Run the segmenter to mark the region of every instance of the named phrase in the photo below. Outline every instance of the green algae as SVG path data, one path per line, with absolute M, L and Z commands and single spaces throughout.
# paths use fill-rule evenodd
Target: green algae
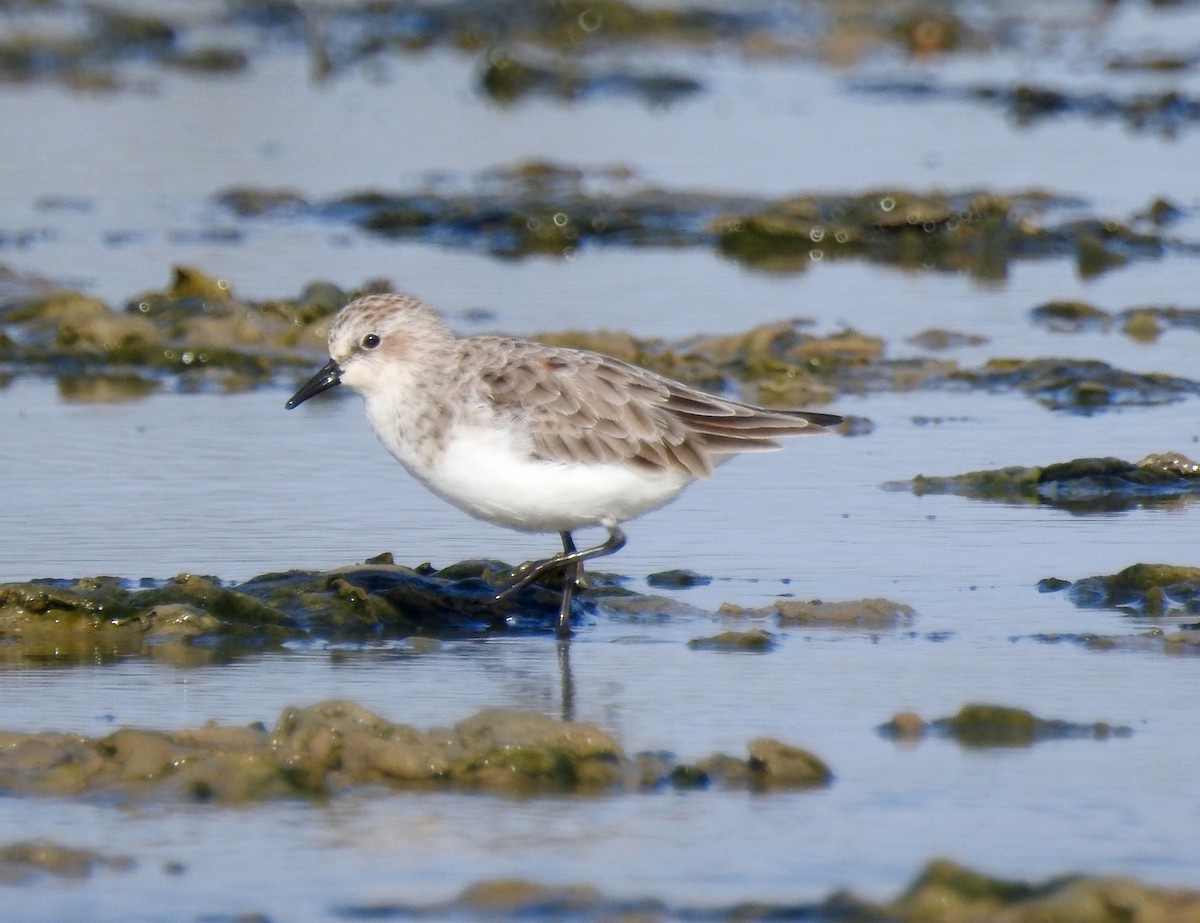
M 1030 317 L 1035 323 L 1055 332 L 1080 332 L 1089 330 L 1106 331 L 1113 322 L 1112 314 L 1086 302 L 1078 301 L 1050 301 L 1031 310 Z
M 655 588 L 666 588 L 681 589 L 709 585 L 714 579 L 710 576 L 698 573 L 689 569 L 672 569 L 647 575 L 646 581 L 649 586 Z
M 498 602 L 493 596 L 512 577 L 513 569 L 498 561 L 463 561 L 439 570 L 426 565 L 413 569 L 377 558 L 376 562 L 322 572 L 298 570 L 265 574 L 235 585 L 225 585 L 214 578 L 183 574 L 159 584 L 143 581 L 141 586 L 113 577 L 37 581 L 0 585 L 0 662 L 71 665 L 140 656 L 182 665 L 226 661 L 250 653 L 318 642 L 336 645 L 425 640 L 521 633 L 549 633 L 556 627 L 561 588 L 550 577 Z M 781 628 L 819 625 L 877 630 L 908 624 L 915 615 L 910 607 L 879 598 L 831 603 L 782 599 L 756 610 L 725 603 L 717 614 L 741 620 L 772 620 Z M 675 617 L 712 616 L 682 602 L 631 592 L 610 575 L 593 573 L 577 599 L 575 620 L 598 616 L 630 622 L 659 622 Z M 777 636 L 757 625 L 692 640 L 693 650 L 768 652 L 778 646 Z
M 633 183 L 627 169 L 584 172 L 569 166 L 536 162 L 478 174 L 468 192 L 450 191 L 437 187 L 401 192 L 366 190 L 309 205 L 307 213 L 330 221 L 349 222 L 369 233 L 391 239 L 420 239 L 439 244 L 472 248 L 505 257 L 570 255 L 584 244 L 634 246 L 697 246 L 712 239 L 706 225 L 723 210 L 748 199 L 709 193 L 667 190 Z M 243 190 L 230 190 L 235 196 L 244 197 Z M 296 214 L 295 206 L 288 206 L 289 214 Z
M 724 215 L 714 224 L 719 252 L 746 264 L 766 266 L 774 270 L 800 269 L 818 259 L 858 258 L 915 268 L 964 271 L 983 278 L 1003 278 L 1009 261 L 1031 251 L 1055 252 L 1059 247 L 1054 235 L 1033 223 L 1028 216 L 1044 207 L 1047 198 L 1040 194 L 1003 198 L 981 192 L 956 195 L 924 194 L 903 190 L 872 191 L 858 196 L 804 196 L 763 204 L 754 210 Z
M 919 270 L 966 272 L 981 279 L 1002 279 L 1013 262 L 1050 257 L 1076 257 L 1081 272 L 1089 276 L 1134 259 L 1158 258 L 1175 244 L 1153 223 L 1144 231 L 1117 217 L 1097 217 L 1049 224 L 1046 214 L 1066 203 L 1040 190 L 1000 195 L 984 191 L 934 192 L 895 188 L 852 194 L 812 194 L 773 199 L 700 190 L 666 189 L 640 182 L 629 168 L 589 170 L 558 164 L 536 162 L 480 173 L 452 186 L 442 178 L 411 190 L 364 190 L 322 201 L 307 201 L 294 190 L 240 187 L 219 194 L 216 201 L 240 218 L 315 218 L 354 225 L 373 235 L 475 249 L 505 257 L 568 256 L 585 246 L 704 247 L 749 266 L 776 272 L 799 272 L 821 259 L 858 259 Z M 561 79 L 501 57 L 502 70 L 513 70 L 514 87 L 496 92 L 526 92 Z M 557 92 L 570 92 L 570 81 Z
M 927 350 L 940 351 L 961 348 L 981 346 L 989 342 L 987 336 L 937 328 L 930 328 L 906 338 L 906 342 Z
M 1056 719 L 1043 719 L 1025 709 L 981 703 L 963 705 L 955 715 L 926 722 L 911 712 L 900 713 L 877 729 L 883 736 L 902 741 L 915 741 L 930 734 L 951 739 L 962 746 L 970 748 L 1025 747 L 1047 740 L 1080 739 L 1104 740 L 1113 737 L 1126 737 L 1133 733 L 1127 726 L 1116 726 L 1106 722 L 1080 723 Z
M 1054 719 L 1042 719 L 1023 709 L 985 704 L 967 704 L 953 717 L 932 721 L 931 727 L 935 733 L 944 734 L 965 747 L 994 747 L 1027 746 L 1039 741 L 1079 737 L 1105 739 L 1112 735 L 1127 736 L 1131 731 L 1127 728 L 1115 727 L 1105 722 L 1083 724 Z
M 1159 373 L 1136 373 L 1115 368 L 1100 360 L 1062 359 L 1047 358 L 1030 360 L 997 358 L 990 360 L 979 370 L 958 370 L 947 376 L 947 382 L 957 381 L 982 390 L 1019 390 L 1048 409 L 1086 415 L 1124 407 L 1156 405 L 1175 402 L 1200 393 L 1200 382 Z
M 561 576 L 552 575 L 497 603 L 496 588 L 509 582 L 515 569 L 499 561 L 464 561 L 439 570 L 427 566 L 408 568 L 376 558 L 376 562 L 322 572 L 297 570 L 260 575 L 232 586 L 212 578 L 184 573 L 164 582 L 139 585 L 113 577 L 41 580 L 0 585 L 0 661 L 68 664 L 109 661 L 134 654 L 184 665 L 229 659 L 246 653 L 314 642 L 357 644 L 414 638 L 472 637 L 488 634 L 552 632 L 557 623 Z M 588 588 L 578 596 L 577 619 L 612 601 L 613 612 L 630 616 L 635 608 L 661 616 L 672 611 L 670 601 L 633 595 L 602 574 L 590 574 Z
M 1106 311 L 1086 302 L 1074 301 L 1052 301 L 1039 306 L 1030 312 L 1031 319 L 1037 324 L 1055 332 L 1074 333 L 1090 331 L 1105 332 L 1114 327 L 1130 338 L 1140 342 L 1154 342 L 1166 329 L 1181 328 L 1195 330 L 1200 328 L 1200 309 L 1168 305 L 1147 305 L 1132 307 L 1115 313 Z
M 1111 457 L 1078 459 L 1044 466 L 1016 466 L 976 471 L 950 476 L 917 476 L 910 481 L 887 484 L 890 489 L 908 489 L 918 496 L 950 494 L 981 500 L 1048 505 L 1078 513 L 1103 512 L 1178 504 L 1200 495 L 1200 466 L 1180 452 L 1153 453 L 1135 463 Z
M 1144 311 L 1135 311 L 1128 314 L 1122 325 L 1122 332 L 1132 339 L 1143 342 L 1151 342 L 1157 339 L 1162 333 L 1162 327 L 1158 320 L 1152 313 Z
M 247 595 L 220 586 L 206 578 L 183 574 L 159 588 L 132 589 L 127 582 L 109 576 L 73 581 L 59 580 L 0 585 L 0 662 L 81 663 L 110 661 L 133 653 L 184 663 L 220 659 L 233 650 L 274 646 L 301 633 L 284 615 Z
M 259 724 L 236 728 L 210 723 L 196 729 L 170 732 L 123 728 L 98 739 L 75 734 L 0 732 L 0 788 L 8 794 L 232 802 L 251 802 L 282 798 L 325 798 L 367 786 L 416 791 L 455 789 L 509 795 L 596 793 L 670 786 L 673 774 L 704 773 L 704 784 L 735 789 L 802 789 L 828 785 L 832 777 L 827 765 L 808 752 L 766 737 L 750 742 L 745 760 L 717 754 L 691 770 L 666 753 L 643 759 L 628 757 L 614 738 L 597 726 L 504 709 L 486 709 L 450 727 L 423 731 L 389 721 L 355 703 L 337 700 L 284 709 L 271 730 Z
M 693 650 L 730 652 L 766 653 L 778 647 L 778 641 L 774 635 L 760 628 L 753 628 L 746 631 L 725 631 L 714 636 L 694 639 L 688 642 L 688 647 Z
M 622 70 L 593 71 L 563 60 L 554 60 L 540 63 L 500 50 L 494 50 L 487 57 L 478 82 L 485 93 L 499 103 L 512 104 L 530 96 L 546 96 L 567 100 L 576 100 L 595 95 L 606 94 L 638 97 L 661 107 L 701 91 L 701 83 L 687 76 L 667 73 L 635 73 Z

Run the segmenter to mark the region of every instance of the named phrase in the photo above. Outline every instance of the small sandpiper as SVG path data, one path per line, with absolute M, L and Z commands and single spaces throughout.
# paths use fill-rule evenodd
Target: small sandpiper
M 500 336 L 456 337 L 431 307 L 416 298 L 395 293 L 365 296 L 345 306 L 332 320 L 328 336 L 331 359 L 286 403 L 289 410 L 330 387 L 344 383 L 363 395 L 368 419 L 385 448 L 424 486 L 470 515 L 518 531 L 559 533 L 564 550 L 548 559 L 526 563 L 493 598 L 498 602 L 550 571 L 563 571 L 558 636 L 569 637 L 570 602 L 584 561 L 620 550 L 626 540 L 619 524 L 658 508 L 675 498 L 694 479 L 710 477 L 719 463 L 739 453 L 778 449 L 780 437 L 824 432 L 843 418 L 829 413 L 768 409 L 723 398 L 599 353 Z M 608 529 L 608 538 L 599 546 L 578 550 L 571 532 L 597 524 Z

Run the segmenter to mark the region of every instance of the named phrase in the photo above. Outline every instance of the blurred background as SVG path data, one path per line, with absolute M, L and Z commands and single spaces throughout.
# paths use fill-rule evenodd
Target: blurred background
M 1189 789 L 1200 743 L 1191 604 L 1085 608 L 1037 582 L 1111 574 L 1140 561 L 1200 566 L 1200 521 L 1187 500 L 1071 508 L 1042 501 L 916 495 L 904 485 L 915 476 L 1197 449 L 1195 358 L 1200 286 L 1200 3 L 1141 0 L 771 0 L 731 2 L 301 0 L 0 0 L 0 464 L 5 472 L 0 580 L 113 576 L 153 584 L 187 571 L 233 586 L 263 572 L 338 567 L 390 549 L 401 563 L 544 557 L 555 537 L 513 535 L 467 519 L 414 485 L 374 441 L 355 399 L 330 395 L 285 414 L 283 401 L 323 360 L 323 320 L 357 290 L 392 288 L 438 306 L 459 333 L 604 334 L 654 360 L 753 399 L 769 393 L 739 338 L 762 325 L 782 325 L 788 351 L 768 357 L 780 398 L 853 417 L 851 431 L 737 463 L 629 529 L 630 545 L 608 563 L 630 589 L 682 603 L 635 617 L 590 610 L 572 649 L 575 717 L 611 730 L 629 751 L 738 752 L 759 732 L 814 748 L 836 773 L 830 789 L 809 793 L 625 792 L 588 800 L 367 792 L 320 805 L 284 802 L 241 808 L 0 795 L 4 828 L 27 836 L 133 855 L 137 865 L 65 884 L 51 876 L 22 885 L 12 919 L 334 919 L 404 915 L 494 877 L 593 885 L 612 899 L 648 898 L 721 916 L 742 901 L 817 902 L 841 887 L 879 900 L 894 896 L 936 855 L 1022 880 L 1076 872 L 1190 886 L 1200 880 L 1196 802 Z M 419 728 L 452 723 L 489 704 L 559 715 L 563 680 L 548 634 L 451 640 L 416 657 L 404 639 L 344 646 L 322 641 L 182 663 L 139 650 L 12 654 L 0 670 L 0 729 L 105 734 L 117 727 L 272 722 L 283 706 L 344 697 Z M 974 750 L 942 739 L 902 748 L 874 730 L 901 709 L 936 718 L 980 699 L 1074 721 L 1122 724 L 1132 736 Z M 882 596 L 915 608 L 913 621 L 881 630 L 769 626 L 780 642 L 768 655 L 692 651 L 686 642 L 726 627 L 721 602 L 754 607 L 788 595 L 837 599 Z M 693 588 L 652 588 L 648 575 L 682 567 L 708 578 Z

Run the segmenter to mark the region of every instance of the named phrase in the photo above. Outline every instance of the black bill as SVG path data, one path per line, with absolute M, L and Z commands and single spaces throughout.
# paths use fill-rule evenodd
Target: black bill
M 324 366 L 290 398 L 286 404 L 287 409 L 293 409 L 305 401 L 319 393 L 340 384 L 341 370 L 335 361 L 332 359 Z

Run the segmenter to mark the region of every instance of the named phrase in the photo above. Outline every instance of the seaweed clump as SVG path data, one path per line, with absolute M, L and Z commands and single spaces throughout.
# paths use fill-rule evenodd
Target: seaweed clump
M 494 602 L 494 585 L 504 583 L 513 570 L 500 562 L 463 562 L 437 571 L 428 566 L 416 569 L 380 562 L 322 572 L 296 570 L 262 575 L 229 587 L 215 578 L 185 573 L 159 584 L 139 585 L 113 577 L 93 577 L 76 580 L 50 579 L 0 585 L 0 658 L 16 661 L 86 662 L 136 654 L 184 662 L 227 657 L 248 651 L 276 649 L 287 643 L 318 640 L 342 643 L 395 640 L 416 636 L 449 637 L 550 630 L 560 595 L 553 586 L 532 585 L 504 602 Z
M 1085 458 L 1043 466 L 1017 466 L 977 471 L 951 476 L 917 476 L 910 481 L 887 485 L 894 488 L 909 489 L 916 495 L 953 494 L 970 498 L 1015 503 L 1034 503 L 1047 505 L 1077 513 L 1113 512 L 1136 508 L 1177 504 L 1200 496 L 1200 465 L 1180 453 L 1153 453 L 1135 463 L 1112 457 Z
M 1115 726 L 1105 722 L 1083 723 L 1041 718 L 1024 709 L 981 703 L 971 703 L 963 706 L 956 715 L 927 722 L 909 713 L 901 713 L 877 729 L 882 735 L 896 739 L 912 741 L 931 734 L 952 739 L 964 747 L 975 748 L 1004 747 L 1025 747 L 1041 741 L 1084 738 L 1100 740 L 1131 735 L 1132 730 L 1125 726 Z
M 225 391 L 241 391 L 274 379 L 284 370 L 311 365 L 312 358 L 324 352 L 324 321 L 353 295 L 326 283 L 311 283 L 295 298 L 253 302 L 236 297 L 229 284 L 192 267 L 176 266 L 167 288 L 138 295 L 119 309 L 78 291 L 48 288 L 0 303 L 0 321 L 10 333 L 0 338 L 0 362 L 22 370 L 52 375 L 61 382 L 65 395 L 79 399 L 144 396 L 169 379 L 185 392 L 213 388 Z
M 1065 589 L 1072 602 L 1083 608 L 1111 608 L 1138 615 L 1161 616 L 1176 614 L 1192 614 L 1200 612 L 1200 567 L 1145 563 L 1136 563 L 1115 574 L 1093 576 L 1073 581 L 1056 581 L 1054 586 L 1047 589 Z

